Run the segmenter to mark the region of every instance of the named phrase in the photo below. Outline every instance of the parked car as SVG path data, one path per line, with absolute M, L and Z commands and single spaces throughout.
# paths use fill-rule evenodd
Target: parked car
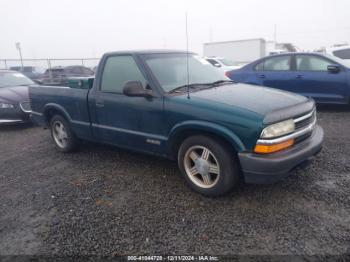
M 341 46 L 328 48 L 325 49 L 325 53 L 330 55 L 335 56 L 341 59 L 345 60 L 350 61 L 350 46 L 348 45 L 343 45 L 345 46 Z
M 30 121 L 29 115 L 31 111 L 29 100 L 28 91 L 28 87 L 34 84 L 34 82 L 19 72 L 7 70 L 0 70 L 0 125 L 7 124 L 22 123 Z
M 319 103 L 334 103 L 345 104 L 349 103 L 350 93 L 350 63 L 333 56 L 330 56 L 317 53 L 290 53 L 288 54 L 281 54 L 263 58 L 249 64 L 238 70 L 231 71 L 226 74 L 229 78 L 238 82 L 270 87 L 292 92 L 298 93 L 305 96 L 314 98 Z
M 316 113 L 314 100 L 296 94 L 243 84 L 234 83 L 196 54 L 177 51 L 126 51 L 105 54 L 100 63 L 93 86 L 87 89 L 82 89 L 63 87 L 31 87 L 30 92 L 33 118 L 37 123 L 50 128 L 54 144 L 59 151 L 68 152 L 76 149 L 80 140 L 88 140 L 107 144 L 177 160 L 180 170 L 188 184 L 196 191 L 208 196 L 216 196 L 228 192 L 242 179 L 248 183 L 269 183 L 285 177 L 290 171 L 306 162 L 321 150 L 323 139 L 323 129 L 316 124 Z
M 37 80 L 45 71 L 45 69 L 40 67 L 30 66 L 22 66 L 24 67 L 18 66 L 9 67 L 11 68 L 9 69 L 12 70 L 20 72 L 24 75 L 33 80 Z
M 56 67 L 50 68 L 52 69 L 47 69 L 43 75 L 38 79 L 38 82 L 43 85 L 64 85 L 69 77 L 86 77 L 94 75 L 94 72 L 90 69 L 84 66 L 79 66 L 78 64 L 78 66 Z
M 243 66 L 238 63 L 236 63 L 228 59 L 221 57 L 205 57 L 206 60 L 212 65 L 220 69 L 225 73 L 227 71 L 238 69 L 242 67 Z

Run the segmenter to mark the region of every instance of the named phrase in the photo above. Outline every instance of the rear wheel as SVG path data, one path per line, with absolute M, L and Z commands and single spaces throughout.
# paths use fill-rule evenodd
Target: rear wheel
M 75 151 L 77 147 L 79 142 L 72 131 L 68 122 L 65 118 L 60 115 L 57 115 L 53 116 L 50 122 L 51 131 L 51 135 L 56 147 L 59 151 L 66 152 L 70 152 Z
M 233 151 L 221 141 L 208 136 L 192 136 L 185 140 L 180 147 L 178 154 L 178 163 L 182 174 L 189 185 L 195 191 L 207 196 L 217 196 L 222 195 L 230 191 L 238 182 L 240 174 L 240 170 L 237 158 Z

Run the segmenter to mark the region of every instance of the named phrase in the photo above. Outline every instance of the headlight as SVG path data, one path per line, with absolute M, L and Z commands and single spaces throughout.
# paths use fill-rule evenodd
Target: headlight
M 0 109 L 5 109 L 14 108 L 15 106 L 13 104 L 3 103 L 0 102 Z
M 261 138 L 272 138 L 281 136 L 291 133 L 295 131 L 295 125 L 293 120 L 291 119 L 289 120 L 284 121 L 274 124 L 273 124 L 267 127 L 262 131 Z

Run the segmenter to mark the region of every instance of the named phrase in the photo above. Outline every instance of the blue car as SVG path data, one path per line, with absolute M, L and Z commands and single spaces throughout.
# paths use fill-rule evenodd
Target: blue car
M 318 53 L 286 53 L 262 58 L 245 66 L 240 69 L 227 72 L 226 74 L 229 78 L 238 82 L 270 87 L 297 93 L 314 99 L 319 103 L 325 103 L 348 104 L 350 101 L 350 64 L 346 61 L 339 59 L 339 58 Z

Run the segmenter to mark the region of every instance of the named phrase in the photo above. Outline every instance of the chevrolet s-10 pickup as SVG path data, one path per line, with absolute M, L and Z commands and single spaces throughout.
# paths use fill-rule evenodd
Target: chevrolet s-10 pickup
M 290 174 L 292 170 L 308 162 L 322 149 L 323 131 L 316 123 L 316 111 L 314 101 L 304 96 L 268 88 L 237 83 L 230 80 L 205 60 L 195 54 L 181 51 L 128 51 L 108 53 L 101 58 L 95 78 L 81 79 L 83 88 L 34 86 L 29 92 L 33 120 L 50 129 L 53 141 L 57 149 L 63 152 L 76 150 L 81 140 L 85 140 L 114 145 L 119 147 L 169 158 L 177 161 L 183 177 L 192 189 L 206 196 L 217 196 L 227 193 L 241 180 L 247 183 L 272 183 Z

